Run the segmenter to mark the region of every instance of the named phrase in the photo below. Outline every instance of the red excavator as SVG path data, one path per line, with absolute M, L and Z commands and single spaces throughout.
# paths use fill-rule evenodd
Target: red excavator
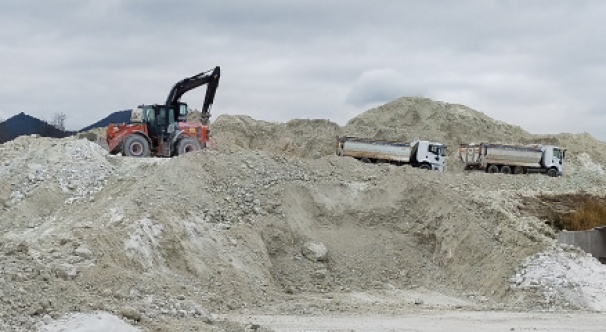
M 127 156 L 138 157 L 158 156 L 163 157 L 169 157 L 181 155 L 207 147 L 209 140 L 209 125 L 210 109 L 213 103 L 220 76 L 220 67 L 218 66 L 213 69 L 184 79 L 176 83 L 169 93 L 165 105 L 141 105 L 131 111 L 131 123 L 111 124 L 107 127 L 106 139 L 110 153 L 115 154 L 122 153 Z M 190 90 L 208 84 L 199 123 L 187 122 L 188 107 L 186 103 L 180 101 L 181 96 Z

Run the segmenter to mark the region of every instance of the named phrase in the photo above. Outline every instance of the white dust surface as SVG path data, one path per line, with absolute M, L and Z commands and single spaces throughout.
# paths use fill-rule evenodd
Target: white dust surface
M 38 332 L 110 332 L 141 332 L 141 330 L 128 324 L 116 316 L 108 313 L 100 312 L 92 314 L 73 314 L 52 322 L 51 323 L 40 328 Z

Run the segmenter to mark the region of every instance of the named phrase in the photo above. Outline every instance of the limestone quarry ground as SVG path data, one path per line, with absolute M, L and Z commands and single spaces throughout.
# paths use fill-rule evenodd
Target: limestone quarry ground
M 96 321 L 116 329 L 154 331 L 404 330 L 387 324 L 410 324 L 409 330 L 430 330 L 441 322 L 464 328 L 467 321 L 500 328 L 557 330 L 552 321 L 571 328 L 574 320 L 584 321 L 576 330 L 589 330 L 603 322 L 601 316 L 590 313 L 606 311 L 606 268 L 580 249 L 555 243 L 556 231 L 536 200 L 549 195 L 584 195 L 604 197 L 606 146 L 587 135 L 532 135 L 517 127 L 495 121 L 470 108 L 418 98 L 404 98 L 365 113 L 341 127 L 326 120 L 294 120 L 284 124 L 269 123 L 242 116 L 221 116 L 211 125 L 216 148 L 169 159 L 136 159 L 109 155 L 98 143 L 76 138 L 56 139 L 23 136 L 0 147 L 0 331 L 82 331 Z M 568 149 L 565 177 L 552 178 L 539 174 L 517 176 L 463 171 L 454 154 L 457 144 L 474 141 L 519 143 L 538 142 L 557 144 Z M 452 146 L 445 174 L 386 164 L 367 164 L 334 155 L 335 137 L 342 134 L 387 139 L 426 138 Z
M 602 314 L 569 313 L 528 313 L 484 311 L 444 311 L 431 311 L 417 313 L 407 313 L 395 316 L 375 315 L 335 316 L 316 316 L 312 317 L 275 315 L 271 316 L 230 316 L 230 319 L 243 322 L 247 326 L 267 326 L 276 331 L 284 332 L 307 331 L 367 331 L 371 332 L 388 331 L 394 332 L 415 331 L 421 332 L 442 331 L 463 332 L 504 331 L 537 331 L 542 332 L 565 331 L 603 331 L 606 319 Z

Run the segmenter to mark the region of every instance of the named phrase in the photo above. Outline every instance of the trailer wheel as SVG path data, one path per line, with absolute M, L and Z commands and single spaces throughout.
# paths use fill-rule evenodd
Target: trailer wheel
M 551 177 L 557 177 L 558 175 L 558 170 L 555 168 L 551 168 L 547 171 L 547 175 Z
M 197 151 L 201 149 L 201 147 L 200 143 L 196 140 L 190 137 L 185 137 L 180 140 L 177 144 L 177 155 L 181 156 L 187 153 Z
M 514 166 L 513 173 L 516 174 L 524 174 L 524 168 L 520 166 L 516 166 L 515 168 Z
M 371 163 L 371 160 L 368 158 L 361 158 L 360 161 L 364 163 Z
M 424 163 L 420 165 L 419 168 L 423 170 L 431 170 L 431 165 L 427 164 L 428 163 Z
M 500 168 L 501 173 L 506 174 L 511 174 L 511 167 L 507 165 L 505 165 L 501 166 L 501 170 Z
M 123 144 L 123 148 L 122 148 L 124 155 L 132 157 L 148 157 L 150 153 L 149 143 L 146 138 L 140 135 L 135 134 L 129 136 L 124 140 Z
M 486 170 L 487 173 L 498 173 L 499 169 L 498 166 L 494 165 L 490 165 Z

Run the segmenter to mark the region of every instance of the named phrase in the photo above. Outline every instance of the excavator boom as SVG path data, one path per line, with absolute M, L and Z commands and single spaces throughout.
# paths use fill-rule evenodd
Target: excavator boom
M 214 101 L 214 97 L 219 83 L 220 75 L 220 67 L 218 66 L 213 69 L 184 79 L 176 83 L 170 91 L 165 104 L 176 107 L 178 104 L 182 95 L 191 90 L 206 84 L 208 84 L 202 109 L 201 117 L 202 123 L 207 123 L 210 116 L 210 110 Z

